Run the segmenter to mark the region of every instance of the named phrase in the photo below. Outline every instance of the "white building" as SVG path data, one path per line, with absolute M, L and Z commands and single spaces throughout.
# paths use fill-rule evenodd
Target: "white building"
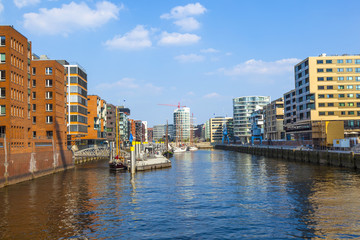
M 253 111 L 261 109 L 270 102 L 270 96 L 246 96 L 233 99 L 233 109 L 234 129 L 234 133 L 235 137 L 239 138 L 241 142 L 249 142 L 251 135 L 251 124 L 249 119 Z
M 190 108 L 186 107 L 182 108 L 178 108 L 174 110 L 174 115 L 173 113 L 174 121 L 174 129 L 176 141 L 184 142 L 185 141 L 190 141 L 190 124 L 191 126 L 190 117 Z

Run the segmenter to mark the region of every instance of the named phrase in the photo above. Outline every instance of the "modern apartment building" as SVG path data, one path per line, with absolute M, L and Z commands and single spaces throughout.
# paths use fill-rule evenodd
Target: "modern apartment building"
M 129 116 L 127 112 L 121 111 L 121 108 L 118 108 L 118 112 L 119 128 L 119 134 L 120 140 L 124 142 L 129 140 Z
M 265 139 L 272 140 L 276 140 L 285 139 L 285 133 L 283 125 L 284 117 L 284 102 L 282 97 L 281 97 L 264 106 L 263 110 L 265 122 L 264 127 L 264 131 Z
M 210 137 L 210 142 L 213 143 L 218 143 L 222 142 L 223 136 L 223 132 L 226 126 L 229 141 L 233 141 L 233 118 L 231 117 L 214 117 L 216 118 L 211 118 L 209 119 Z
M 166 136 L 166 131 L 167 125 L 165 124 L 161 124 L 163 125 L 154 125 L 153 128 L 153 140 L 158 141 L 161 139 L 164 139 Z M 168 124 L 168 135 L 169 141 L 173 139 L 174 131 L 174 125 L 172 124 Z
M 88 95 L 87 98 L 88 107 L 87 105 L 88 113 L 87 111 L 88 124 L 87 135 L 81 138 L 81 139 L 86 141 L 86 145 L 90 146 L 102 144 L 106 139 L 106 123 L 107 119 L 106 112 L 107 108 L 106 107 L 106 101 L 102 99 L 96 95 Z
M 295 123 L 296 123 L 296 90 L 294 89 L 288 92 L 287 92 L 283 95 L 284 97 L 284 130 L 286 134 L 286 140 L 294 140 L 294 138 L 291 130 L 292 130 L 291 126 Z
M 233 99 L 233 109 L 234 129 L 234 133 L 235 137 L 239 139 L 242 142 L 249 142 L 251 135 L 251 126 L 249 118 L 253 111 L 261 109 L 270 102 L 270 96 L 246 96 Z
M 297 108 L 296 111 L 296 122 L 292 129 L 296 139 L 306 140 L 321 141 L 321 133 L 316 132 L 319 128 L 313 126 L 330 121 L 344 121 L 344 126 L 345 136 L 358 136 L 360 132 L 360 111 L 358 111 L 360 106 L 360 55 L 334 55 L 330 56 L 323 54 L 317 57 L 309 57 L 295 65 L 295 84 Z
M 107 118 L 106 125 L 106 137 L 109 142 L 114 142 L 115 140 L 115 129 L 116 123 L 116 108 L 115 106 L 111 104 L 107 104 L 106 111 Z
M 31 99 L 32 103 L 31 108 L 32 112 L 31 116 L 32 128 L 32 137 L 36 139 L 54 139 L 57 145 L 61 145 L 62 149 L 66 149 L 67 142 L 66 115 L 66 90 L 65 79 L 66 79 L 64 66 L 56 60 L 50 60 L 47 56 L 43 55 L 39 57 L 35 55 L 33 55 L 31 66 Z
M 182 107 L 184 108 L 179 108 L 175 109 L 173 114 L 174 122 L 174 128 L 176 141 L 179 142 L 190 141 L 190 129 L 191 125 L 190 116 L 190 108 L 186 107 Z
M 30 140 L 32 136 L 31 126 L 31 108 L 32 108 L 30 75 L 31 63 L 31 42 L 24 36 L 11 26 L 1 26 L 0 29 L 0 137 L 6 137 L 6 139 L 11 139 L 10 146 L 9 145 L 11 151 L 17 151 L 21 152 L 28 151 L 31 146 Z
M 148 128 L 147 130 L 148 142 L 153 142 L 153 128 Z
M 68 144 L 85 144 L 87 143 L 81 142 L 81 138 L 85 137 L 88 133 L 88 127 L 87 90 L 87 75 L 85 70 L 78 64 L 71 64 L 64 60 L 58 61 L 63 64 L 66 69 L 67 95 L 67 134 Z

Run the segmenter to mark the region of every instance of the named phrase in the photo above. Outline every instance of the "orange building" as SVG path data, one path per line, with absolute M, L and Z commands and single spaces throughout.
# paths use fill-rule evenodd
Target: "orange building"
M 134 142 L 135 141 L 137 141 L 136 138 L 136 131 L 135 120 L 131 119 L 129 119 L 129 133 L 130 131 L 129 137 L 131 133 L 133 137 Z
M 30 110 L 31 104 L 30 91 L 30 75 L 31 53 L 31 42 L 28 42 L 27 38 L 20 33 L 11 26 L 1 26 L 0 29 L 0 135 L 10 140 L 10 150 L 28 151 L 31 144 L 29 141 L 31 134 L 31 117 Z
M 87 145 L 99 144 L 103 141 L 106 140 L 106 101 L 100 98 L 99 96 L 95 95 L 88 95 L 87 99 L 88 105 L 88 116 L 87 114 L 88 120 L 88 128 L 87 132 L 88 132 L 87 136 L 80 138 L 83 140 L 87 140 Z
M 32 101 L 32 134 L 33 138 L 42 139 L 48 138 L 49 139 L 54 139 L 57 144 L 61 144 L 64 150 L 66 146 L 66 101 L 65 70 L 64 66 L 55 60 L 51 60 L 44 56 L 38 57 L 34 55 L 32 63 L 32 77 L 31 81 L 32 89 L 31 97 Z

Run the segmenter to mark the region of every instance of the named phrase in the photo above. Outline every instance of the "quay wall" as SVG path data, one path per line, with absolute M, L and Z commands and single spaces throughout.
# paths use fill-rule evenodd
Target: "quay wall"
M 266 147 L 250 146 L 228 145 L 216 145 L 214 149 L 219 149 L 251 154 L 258 155 L 275 158 L 279 158 L 290 161 L 306 162 L 316 164 L 326 165 L 340 167 L 355 169 L 360 169 L 360 154 L 354 154 L 354 152 L 338 152 L 334 151 L 312 150 L 290 149 L 278 147 Z
M 61 149 L 57 150 L 50 146 L 44 146 L 42 147 L 35 147 L 30 151 L 23 151 L 20 149 L 10 151 L 3 148 L 0 149 L 0 187 L 2 187 L 43 176 L 74 167 L 73 154 L 70 150 Z

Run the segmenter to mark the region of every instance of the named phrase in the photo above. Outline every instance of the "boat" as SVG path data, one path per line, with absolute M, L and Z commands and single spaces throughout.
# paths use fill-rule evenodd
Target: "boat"
M 194 146 L 190 146 L 189 148 L 188 146 L 188 151 L 197 151 L 198 149 L 198 148 Z
M 185 147 L 174 147 L 173 150 L 174 155 L 176 153 L 182 153 L 187 151 L 187 148 Z
M 113 143 L 114 142 L 110 143 L 110 157 L 109 166 L 110 170 L 116 171 L 119 170 L 123 170 L 127 169 L 127 166 L 125 164 L 125 157 L 121 156 L 120 147 L 120 140 L 118 132 L 118 118 L 117 109 L 116 111 L 116 116 L 115 129 L 116 129 L 115 133 L 116 149 L 115 148 L 116 152 L 115 154 L 113 152 Z M 117 156 L 113 157 L 113 155 L 115 155 Z

